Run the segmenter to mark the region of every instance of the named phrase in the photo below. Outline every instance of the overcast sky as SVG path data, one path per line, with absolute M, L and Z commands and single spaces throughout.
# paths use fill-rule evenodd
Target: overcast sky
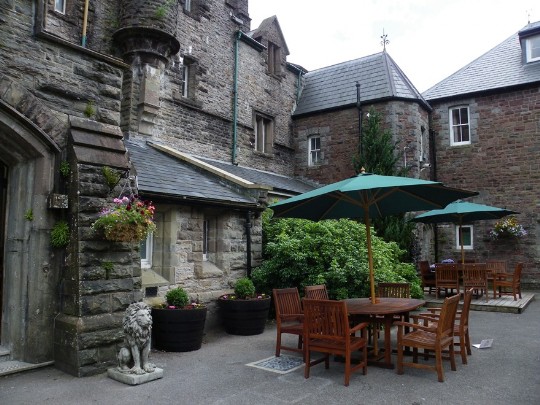
M 276 14 L 290 53 L 287 58 L 288 62 L 296 63 L 311 71 L 320 68 L 370 55 L 382 51 L 381 36 L 385 33 L 389 42 L 386 47 L 389 54 L 408 77 L 419 91 L 423 92 L 494 47 L 524 27 L 528 21 L 540 21 L 540 0 L 335 0 L 328 1 L 304 0 L 249 0 L 249 13 L 252 20 L 251 29 L 256 28 L 263 19 Z

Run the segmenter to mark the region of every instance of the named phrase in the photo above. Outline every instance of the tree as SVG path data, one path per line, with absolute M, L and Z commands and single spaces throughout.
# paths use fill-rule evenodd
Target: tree
M 367 120 L 364 124 L 358 152 L 353 158 L 353 163 L 356 173 L 360 173 L 363 167 L 366 172 L 382 175 L 401 176 L 405 176 L 408 171 L 406 168 L 399 168 L 397 164 L 401 156 L 396 153 L 397 145 L 397 141 L 393 141 L 392 133 L 388 130 L 384 130 L 381 126 L 382 116 L 372 106 L 367 114 Z M 406 253 L 406 258 L 411 261 L 414 256 L 414 237 L 413 232 L 415 225 L 407 220 L 406 213 L 401 215 L 389 216 L 374 220 L 373 225 L 378 235 L 388 242 L 393 241 L 397 243 Z

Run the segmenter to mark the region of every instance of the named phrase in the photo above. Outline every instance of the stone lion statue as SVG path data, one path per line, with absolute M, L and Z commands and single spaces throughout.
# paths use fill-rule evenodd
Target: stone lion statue
M 149 355 L 151 347 L 151 335 L 152 323 L 151 310 L 149 306 L 142 302 L 137 302 L 129 305 L 125 313 L 123 320 L 123 329 L 125 333 L 125 346 L 121 348 L 118 354 L 118 370 L 125 373 L 142 375 L 140 374 L 151 373 L 155 371 L 155 365 L 149 362 Z

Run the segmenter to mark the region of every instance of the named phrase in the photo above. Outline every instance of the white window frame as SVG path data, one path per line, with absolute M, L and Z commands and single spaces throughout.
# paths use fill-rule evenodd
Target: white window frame
M 146 242 L 144 246 L 145 250 L 145 257 L 143 260 L 143 256 L 141 253 L 141 268 L 146 269 L 150 269 L 152 266 L 153 244 L 153 233 L 149 233 L 147 237 L 145 242 Z M 143 245 L 141 242 L 141 252 L 142 254 Z
M 531 62 L 540 61 L 540 35 L 537 35 L 526 39 L 526 55 L 527 63 Z
M 181 93 L 182 97 L 187 98 L 189 97 L 189 71 L 190 67 L 186 64 L 182 64 L 181 71 L 180 85 L 181 89 Z
M 308 165 L 313 166 L 320 165 L 322 161 L 321 142 L 321 137 L 318 135 L 313 135 L 308 138 Z M 314 144 L 318 139 L 318 147 Z
M 464 244 L 463 247 L 464 250 L 473 250 L 474 248 L 474 232 L 473 225 L 462 225 L 462 234 L 466 234 L 464 233 L 468 232 L 470 233 L 470 244 Z M 456 239 L 455 237 L 456 245 L 456 249 L 457 249 L 461 250 L 460 235 L 459 229 L 459 225 L 456 225 L 455 228 Z
M 54 11 L 63 14 L 65 14 L 66 4 L 67 0 L 55 0 L 54 3 Z
M 184 5 L 183 7 L 186 12 L 191 12 L 191 0 L 184 0 Z
M 209 257 L 210 235 L 210 220 L 208 219 L 204 219 L 203 222 L 203 237 L 202 241 L 203 245 L 203 261 L 208 261 Z
M 470 110 L 467 105 L 462 105 L 449 108 L 449 118 L 450 140 L 450 146 L 464 145 L 471 144 L 471 129 Z M 458 109 L 460 118 L 460 122 L 454 123 L 453 113 Z M 464 127 L 468 127 L 468 140 L 463 141 L 463 136 L 462 132 Z M 465 124 L 462 118 L 462 110 L 465 109 L 467 113 L 467 121 Z M 456 142 L 454 134 L 459 128 L 460 134 L 460 140 Z

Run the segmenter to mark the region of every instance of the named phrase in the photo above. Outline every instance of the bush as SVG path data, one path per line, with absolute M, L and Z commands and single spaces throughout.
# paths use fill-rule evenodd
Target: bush
M 165 298 L 169 306 L 174 306 L 178 308 L 182 308 L 188 305 L 189 301 L 188 295 L 183 288 L 177 286 L 176 288 L 169 290 L 166 294 Z
M 235 285 L 234 292 L 238 299 L 246 299 L 254 296 L 256 292 L 255 287 L 251 279 L 247 278 L 241 278 L 237 280 Z
M 58 248 L 62 248 L 68 245 L 70 240 L 69 227 L 66 221 L 60 221 L 55 224 L 51 230 L 51 237 L 50 242 L 52 247 Z
M 262 264 L 253 271 L 252 279 L 258 291 L 270 292 L 274 288 L 283 288 L 296 286 L 302 291 L 305 285 L 326 284 L 331 299 L 342 299 L 352 297 L 370 297 L 370 288 L 365 226 L 352 220 L 330 220 L 315 222 L 299 219 L 271 219 L 271 210 L 267 210 L 263 215 L 264 259 Z M 407 282 L 411 284 L 411 295 L 420 299 L 423 295 L 414 264 L 400 262 L 403 252 L 395 242 L 388 243 L 372 234 L 372 244 L 375 282 Z

